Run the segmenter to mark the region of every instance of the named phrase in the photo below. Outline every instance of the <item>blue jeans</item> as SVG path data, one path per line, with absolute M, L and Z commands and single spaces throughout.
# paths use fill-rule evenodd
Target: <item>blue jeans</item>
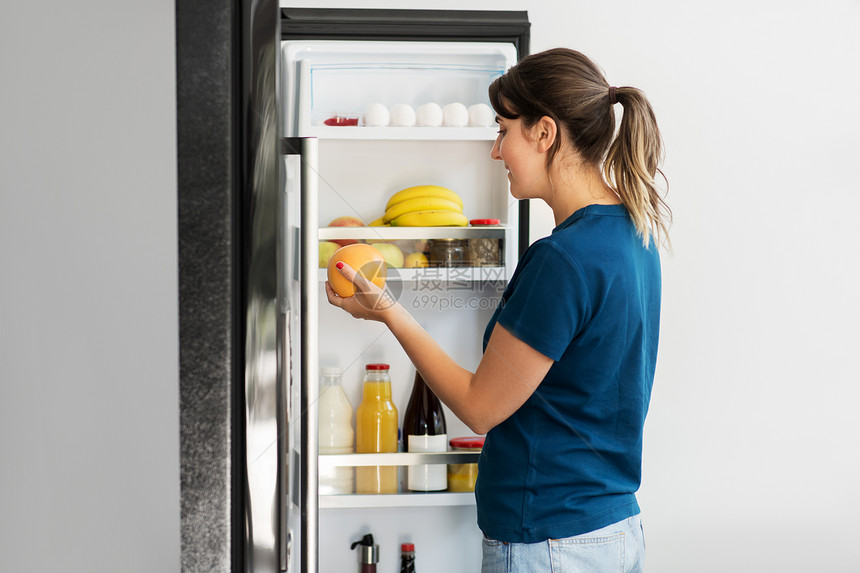
M 541 572 L 564 573 L 642 573 L 645 553 L 644 534 L 640 516 L 636 515 L 606 527 L 584 534 L 561 539 L 552 539 L 537 543 L 509 543 L 483 538 L 483 550 L 482 573 L 534 573 Z

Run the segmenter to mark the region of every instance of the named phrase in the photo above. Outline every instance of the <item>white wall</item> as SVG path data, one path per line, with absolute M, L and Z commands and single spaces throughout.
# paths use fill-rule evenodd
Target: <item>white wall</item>
M 696 3 L 677 0 L 596 2 L 483 0 L 437 0 L 431 7 L 418 0 L 375 2 L 317 0 L 314 6 L 336 7 L 528 10 L 532 24 L 532 52 L 563 44 L 594 57 L 612 84 L 638 86 L 650 95 L 664 134 L 667 154 L 664 169 L 671 183 L 668 199 L 674 211 L 673 254 L 664 256 L 664 312 L 658 372 L 646 433 L 644 477 L 640 498 L 647 530 L 648 570 L 663 573 L 857 571 L 860 563 L 855 547 L 860 525 L 855 515 L 860 508 L 860 417 L 856 413 L 860 392 L 854 358 L 860 343 L 855 265 L 860 257 L 860 233 L 855 217 L 860 210 L 860 188 L 855 172 L 860 156 L 860 108 L 854 103 L 860 90 L 860 2 L 853 0 Z M 552 227 L 545 210 L 536 214 L 534 224 L 545 235 Z
M 146 572 L 179 571 L 179 471 L 175 83 L 174 2 L 165 0 L 151 2 L 42 0 L 38 2 L 3 2 L 0 8 L 0 316 L 0 572 Z
M 535 50 L 557 44 L 573 45 L 595 57 L 613 84 L 641 86 L 653 100 L 666 142 L 669 201 L 674 210 L 674 254 L 664 257 L 664 310 L 658 373 L 646 433 L 642 503 L 648 528 L 649 570 L 662 572 L 789 571 L 859 571 L 856 540 L 860 527 L 853 513 L 860 509 L 859 423 L 855 406 L 860 397 L 853 357 L 860 342 L 855 325 L 860 317 L 854 268 L 860 258 L 860 236 L 855 215 L 860 207 L 860 187 L 853 172 L 860 156 L 860 112 L 853 102 L 860 86 L 860 37 L 856 33 L 860 1 L 844 0 L 820 2 L 725 2 L 718 4 L 675 2 L 615 2 L 565 8 L 570 27 L 551 23 L 552 10 L 533 10 Z

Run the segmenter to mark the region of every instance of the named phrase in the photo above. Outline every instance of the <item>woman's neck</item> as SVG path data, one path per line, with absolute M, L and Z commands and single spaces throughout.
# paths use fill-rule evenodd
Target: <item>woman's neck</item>
M 550 196 L 545 198 L 545 202 L 552 208 L 556 227 L 576 211 L 586 206 L 595 204 L 608 205 L 621 203 L 620 198 L 604 180 L 599 166 L 588 166 L 579 164 L 553 170 L 551 177 L 552 182 Z

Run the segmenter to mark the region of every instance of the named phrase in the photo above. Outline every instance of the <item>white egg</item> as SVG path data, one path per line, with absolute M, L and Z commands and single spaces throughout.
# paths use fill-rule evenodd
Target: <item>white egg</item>
M 365 126 L 375 127 L 388 126 L 390 118 L 389 112 L 385 105 L 378 103 L 373 103 L 364 110 L 363 122 Z
M 469 126 L 482 127 L 486 127 L 492 125 L 495 117 L 491 107 L 482 103 L 472 105 L 468 108 Z
M 443 112 L 441 107 L 437 104 L 432 102 L 421 105 L 417 110 L 416 117 L 417 125 L 421 126 L 436 127 L 441 126 L 443 119 Z
M 406 127 L 410 127 L 415 125 L 416 119 L 416 114 L 414 109 L 410 105 L 404 104 L 396 104 L 389 109 L 391 126 Z
M 446 105 L 443 109 L 443 122 L 445 126 L 456 127 L 462 127 L 467 125 L 469 117 L 467 108 L 461 103 L 453 103 Z

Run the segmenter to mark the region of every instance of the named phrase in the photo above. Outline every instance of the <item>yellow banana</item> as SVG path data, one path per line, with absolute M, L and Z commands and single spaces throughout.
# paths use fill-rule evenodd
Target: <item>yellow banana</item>
M 436 185 L 421 185 L 404 189 L 394 194 L 389 200 L 386 206 L 386 211 L 395 205 L 403 201 L 420 197 L 432 196 L 441 198 L 458 203 L 462 209 L 462 200 L 457 193 L 447 188 Z
M 396 227 L 426 227 L 449 226 L 468 226 L 468 218 L 461 213 L 455 211 L 445 210 L 430 210 L 428 211 L 419 211 L 406 213 L 391 221 L 391 226 Z
M 383 217 L 379 217 L 379 218 L 371 222 L 368 226 L 386 226 L 386 222 L 385 222 Z
M 458 212 L 462 212 L 462 205 L 452 201 L 438 197 L 432 196 L 423 196 L 399 202 L 387 210 L 383 217 L 384 224 L 406 213 L 419 211 L 444 210 Z

